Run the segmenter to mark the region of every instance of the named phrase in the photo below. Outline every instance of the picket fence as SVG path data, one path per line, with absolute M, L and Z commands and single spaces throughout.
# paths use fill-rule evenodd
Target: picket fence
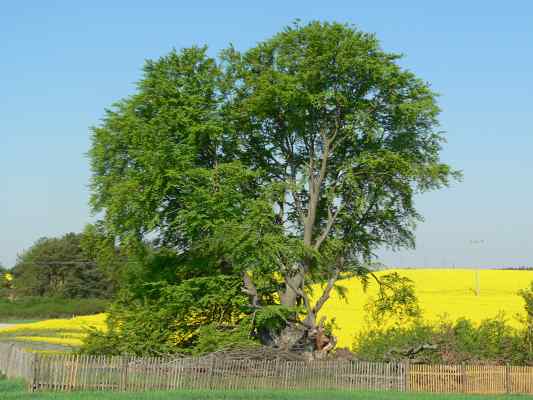
M 403 363 L 375 363 L 356 361 L 315 361 L 311 362 L 271 360 L 232 360 L 213 358 L 185 358 L 181 359 L 91 356 L 73 354 L 57 355 L 44 355 L 26 352 L 12 345 L 0 343 L 0 372 L 10 378 L 23 378 L 31 391 L 131 391 L 197 389 L 218 390 L 246 390 L 277 389 L 294 390 L 397 391 L 445 393 L 512 394 L 533 394 L 533 367 L 474 365 L 423 365 Z

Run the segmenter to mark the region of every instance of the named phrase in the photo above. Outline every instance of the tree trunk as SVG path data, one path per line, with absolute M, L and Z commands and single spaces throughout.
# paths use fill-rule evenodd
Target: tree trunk
M 288 307 L 294 307 L 297 305 L 297 301 L 300 296 L 298 292 L 302 285 L 304 277 L 303 272 L 299 272 L 292 276 L 287 276 L 285 279 L 285 287 L 284 291 L 280 294 L 280 300 L 282 305 Z
M 326 357 L 329 352 L 336 346 L 336 337 L 326 335 L 323 324 L 325 319 L 324 317 L 318 325 L 315 323 L 312 327 L 298 321 L 289 321 L 285 327 L 279 332 L 273 330 L 265 329 L 259 332 L 259 338 L 263 345 L 269 346 L 284 351 L 290 351 L 303 354 L 309 359 L 320 359 Z

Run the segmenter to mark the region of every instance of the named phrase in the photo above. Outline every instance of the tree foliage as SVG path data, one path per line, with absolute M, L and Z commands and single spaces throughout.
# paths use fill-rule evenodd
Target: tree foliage
M 443 316 L 439 324 L 432 324 L 424 321 L 420 312 L 412 318 L 399 324 L 389 324 L 386 328 L 383 324 L 382 314 L 378 314 L 377 324 L 369 324 L 367 328 L 357 335 L 353 349 L 359 358 L 372 361 L 393 361 L 408 359 L 415 362 L 455 364 L 464 363 L 486 363 L 530 365 L 533 361 L 533 325 L 532 321 L 533 301 L 533 281 L 528 288 L 518 291 L 524 302 L 524 314 L 517 316 L 522 325 L 516 328 L 510 325 L 503 313 L 476 323 L 464 318 L 452 321 Z M 405 308 L 400 300 L 399 307 L 386 307 L 379 310 L 386 310 L 385 316 L 390 313 L 404 314 Z M 417 304 L 409 301 L 408 304 Z
M 525 326 L 524 334 L 524 338 L 527 345 L 527 352 L 533 360 L 533 280 L 529 287 L 518 292 L 522 298 L 524 302 L 525 317 L 523 321 Z
M 399 55 L 383 52 L 376 38 L 348 25 L 314 22 L 305 25 L 295 24 L 243 53 L 230 46 L 216 59 L 207 55 L 207 48 L 191 47 L 147 62 L 136 93 L 107 110 L 103 122 L 94 128 L 90 153 L 92 170 L 92 204 L 95 211 L 104 213 L 103 226 L 108 234 L 133 247 L 150 240 L 154 245 L 171 249 L 181 258 L 174 266 L 178 287 L 196 276 L 214 280 L 238 277 L 249 306 L 247 315 L 256 314 L 266 307 L 279 307 L 278 316 L 291 309 L 292 317 L 283 322 L 298 323 L 303 328 L 291 340 L 280 333 L 268 335 L 274 344 L 290 347 L 318 328 L 317 316 L 341 277 L 355 275 L 367 280 L 368 266 L 376 249 L 385 245 L 394 249 L 414 245 L 414 226 L 420 218 L 413 203 L 415 194 L 447 185 L 458 174 L 438 159 L 443 139 L 438 129 L 438 107 L 429 85 L 398 65 Z M 311 294 L 312 285 L 321 285 L 320 293 Z M 299 308 L 306 317 L 300 320 L 295 309 Z
M 13 286 L 17 296 L 61 297 L 66 298 L 86 298 L 107 297 L 111 295 L 111 285 L 105 274 L 100 270 L 95 260 L 84 246 L 86 237 L 82 234 L 68 233 L 58 238 L 42 238 L 38 240 L 28 249 L 21 254 L 12 270 L 13 276 Z
M 413 282 L 407 278 L 401 276 L 396 272 L 381 276 L 379 290 L 377 296 L 370 298 L 365 307 L 368 326 L 369 325 L 378 327 L 393 324 L 400 326 L 413 322 L 421 317 L 421 313 Z
M 434 325 L 418 320 L 411 324 L 386 328 L 374 327 L 359 334 L 353 348 L 358 358 L 371 361 L 396 361 L 409 359 L 414 362 L 423 363 L 458 364 L 465 363 L 528 364 L 533 360 L 532 353 L 527 351 L 527 344 L 520 331 L 511 327 L 504 317 L 502 314 L 494 318 L 487 319 L 478 324 L 466 319 L 460 319 L 454 322 L 443 318 L 440 323 Z
M 1 263 L 0 266 L 0 298 L 9 296 L 11 292 L 12 284 L 12 275 L 8 269 L 4 268 Z
M 1 265 L 3 264 L 0 264 L 0 287 L 5 288 L 7 288 L 8 284 L 10 281 L 8 273 L 8 270 Z

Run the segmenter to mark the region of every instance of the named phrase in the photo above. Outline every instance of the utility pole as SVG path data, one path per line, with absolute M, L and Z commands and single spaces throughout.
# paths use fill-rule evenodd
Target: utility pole
M 475 269 L 475 294 L 478 298 L 480 295 L 480 275 L 479 264 Z M 484 244 L 484 240 L 470 240 L 469 243 L 471 246 Z

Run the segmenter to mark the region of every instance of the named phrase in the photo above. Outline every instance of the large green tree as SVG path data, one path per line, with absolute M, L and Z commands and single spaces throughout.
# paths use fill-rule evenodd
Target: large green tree
M 185 268 L 189 274 L 200 276 L 239 275 L 245 295 L 249 297 L 249 313 L 259 313 L 267 306 L 277 305 L 286 310 L 300 310 L 284 327 L 256 332 L 264 343 L 290 348 L 301 342 L 311 342 L 321 328 L 318 315 L 341 278 L 356 275 L 366 282 L 375 250 L 385 246 L 395 249 L 414 246 L 414 227 L 419 218 L 413 199 L 419 193 L 445 186 L 458 174 L 438 159 L 443 140 L 438 124 L 439 109 L 429 85 L 398 65 L 399 55 L 383 52 L 376 37 L 344 24 L 313 22 L 305 25 L 295 24 L 243 53 L 230 46 L 216 59 L 208 56 L 206 49 L 195 47 L 172 52 L 156 61 L 147 61 L 137 92 L 108 110 L 102 124 L 93 130 L 91 151 L 93 207 L 96 212 L 103 212 L 106 230 L 125 243 L 140 243 L 148 239 L 175 250 L 185 261 L 176 265 L 176 275 Z

